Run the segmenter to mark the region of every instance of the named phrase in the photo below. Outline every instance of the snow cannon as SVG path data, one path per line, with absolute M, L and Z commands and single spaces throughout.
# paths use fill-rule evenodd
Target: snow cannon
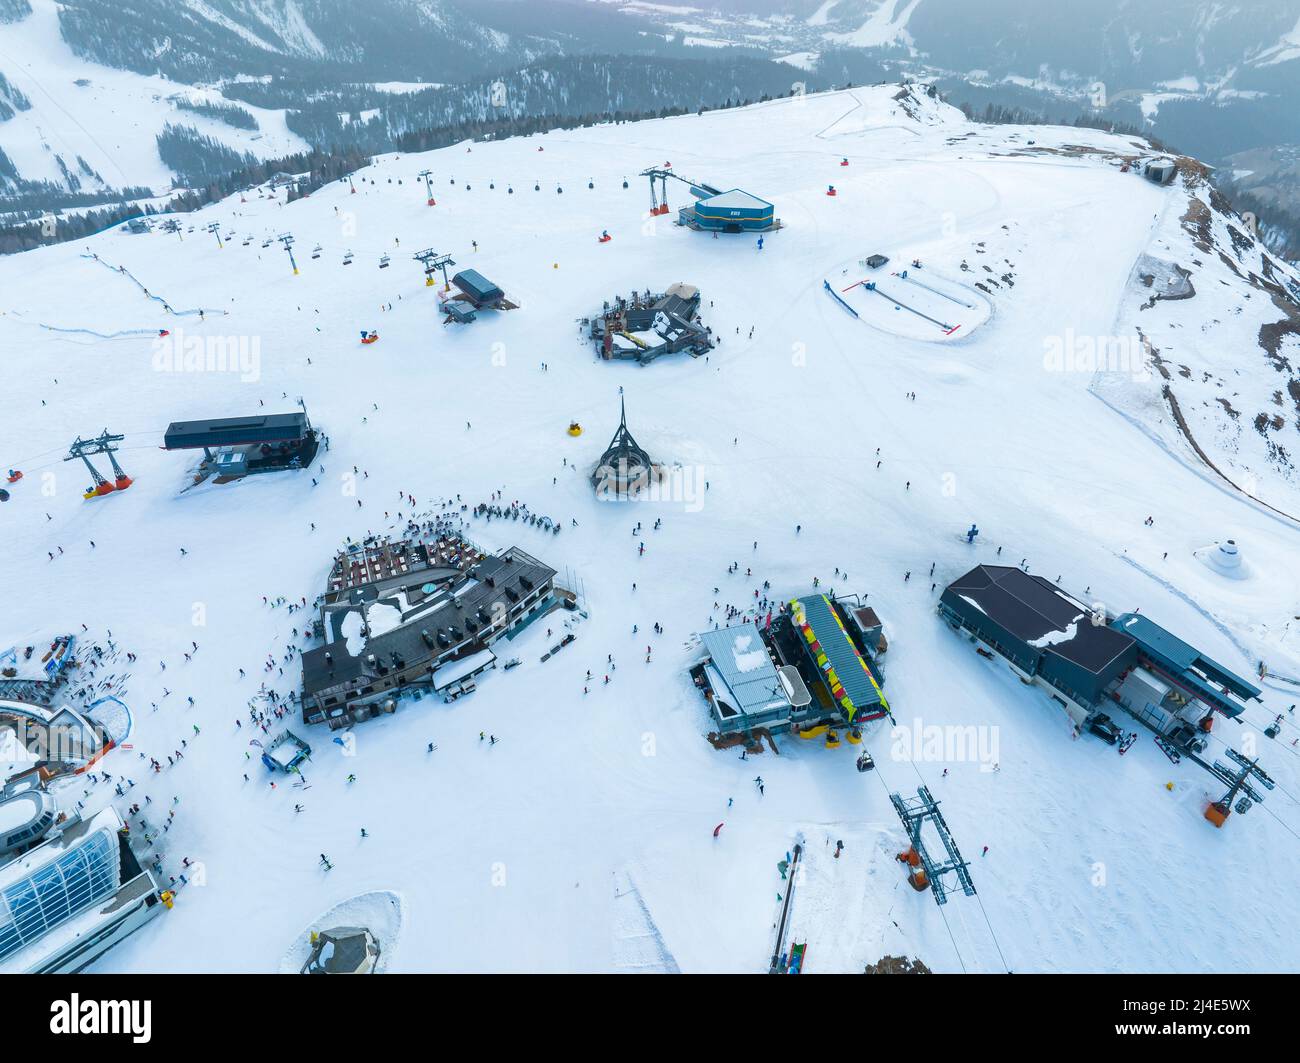
M 837 196 L 837 191 L 833 185 L 828 185 L 826 195 L 832 197 Z
M 580 424 L 576 421 L 572 421 L 567 429 L 568 433 L 571 437 L 576 437 L 581 435 L 583 430 Z

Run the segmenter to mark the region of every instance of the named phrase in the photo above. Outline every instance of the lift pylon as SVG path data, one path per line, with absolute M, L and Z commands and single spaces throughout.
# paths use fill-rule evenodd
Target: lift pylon
M 932 890 L 936 903 L 942 905 L 946 903 L 949 887 L 944 877 L 950 873 L 956 876 L 958 886 L 965 895 L 970 896 L 976 892 L 968 870 L 969 865 L 962 857 L 936 802 L 927 787 L 922 786 L 917 789 L 917 800 L 904 799 L 901 794 L 891 793 L 890 798 L 909 838 L 911 848 L 897 858 L 909 866 L 909 882 L 919 891 L 929 886 Z M 923 828 L 927 823 L 931 825 L 943 848 L 946 859 L 936 860 L 927 849 L 922 836 Z
M 121 467 L 115 457 L 115 444 L 123 440 L 125 436 L 118 434 L 111 434 L 105 429 L 100 436 L 90 439 L 76 438 L 64 460 L 68 461 L 78 459 L 82 460 L 92 477 L 92 484 L 82 495 L 88 499 L 104 495 L 117 490 L 125 490 L 131 486 L 133 481 Z M 90 460 L 90 455 L 106 454 L 115 474 L 114 482 L 110 483 L 99 472 Z
M 299 271 L 291 249 L 294 241 L 292 234 L 286 233 L 278 236 L 278 240 L 282 243 L 288 255 L 294 275 L 298 275 Z
M 447 267 L 456 265 L 450 254 L 440 254 L 431 248 L 416 253 L 411 257 L 421 263 L 424 269 L 426 286 L 434 286 L 434 272 L 441 271 L 444 291 L 449 290 L 449 282 L 447 276 Z
M 1271 791 L 1276 785 L 1273 779 L 1258 766 L 1258 758 L 1249 760 L 1234 749 L 1228 748 L 1225 754 L 1235 762 L 1236 767 L 1229 767 L 1216 760 L 1210 768 L 1211 773 L 1230 788 L 1219 801 L 1209 803 L 1205 811 L 1205 818 L 1220 829 L 1233 811 L 1244 814 L 1255 804 L 1261 803 L 1264 798 L 1250 783 L 1255 782 Z
M 710 196 L 719 194 L 719 190 L 705 183 L 692 181 L 677 174 L 666 163 L 664 167 L 652 167 L 642 171 L 640 175 L 649 179 L 652 204 L 651 215 L 667 215 L 670 211 L 667 194 L 667 180 L 671 178 L 686 184 L 698 195 Z M 658 180 L 658 189 L 655 188 Z

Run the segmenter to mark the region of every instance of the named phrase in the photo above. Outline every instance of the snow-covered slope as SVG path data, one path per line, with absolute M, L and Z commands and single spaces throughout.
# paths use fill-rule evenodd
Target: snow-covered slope
M 67 185 L 65 169 L 77 176 L 82 188 L 145 186 L 162 193 L 172 186 L 173 175 L 159 157 L 156 138 L 168 123 L 188 125 L 238 151 L 272 159 L 307 148 L 305 142 L 286 128 L 283 111 L 245 107 L 257 120 L 258 130 L 242 130 L 174 105 L 173 97 L 196 102 L 220 102 L 219 92 L 105 66 L 79 58 L 60 37 L 56 0 L 32 0 L 32 13 L 21 21 L 0 25 L 0 71 L 32 104 L 0 125 L 0 148 L 12 161 L 21 179 Z
M 8 357 L 0 464 L 27 472 L 0 509 L 7 559 L 2 646 L 62 627 L 107 646 L 137 727 L 102 767 L 177 816 L 157 845 L 168 877 L 199 861 L 175 908 L 103 959 L 103 970 L 277 970 L 321 915 L 379 895 L 402 917 L 388 970 L 766 970 L 782 884 L 775 866 L 800 838 L 812 852 L 791 923 L 809 942 L 808 971 L 849 970 L 904 952 L 941 971 L 1296 969 L 1297 896 L 1300 771 L 1293 720 L 1273 742 L 1260 729 L 1297 696 L 1274 679 L 1240 725 L 1220 725 L 1213 742 L 1257 749 L 1279 788 L 1219 832 L 1201 817 L 1214 780 L 1190 763 L 1173 766 L 1147 738 L 1125 755 L 1072 731 L 1046 698 L 955 636 L 935 615 L 937 590 L 979 561 L 1018 563 L 1116 611 L 1137 607 L 1235 670 L 1300 675 L 1298 525 L 1226 486 L 1167 432 L 1167 407 L 1103 401 L 1095 371 L 1064 371 L 1048 357 L 1066 336 L 1109 337 L 1172 311 L 1162 361 L 1233 375 L 1245 419 L 1277 373 L 1256 348 L 1231 366 L 1184 335 L 1239 305 L 1263 318 L 1264 293 L 1206 252 L 1190 258 L 1180 221 L 1196 188 L 1155 186 L 1114 164 L 1133 144 L 1093 131 L 975 127 L 924 93 L 884 87 L 775 101 L 745 109 L 390 157 L 289 207 L 277 196 L 220 202 L 191 217 L 195 232 L 102 236 L 0 260 L 0 345 Z M 485 675 L 470 699 L 408 702 L 339 745 L 313 727 L 307 789 L 267 785 L 246 712 L 260 684 L 293 690 L 308 616 L 273 602 L 313 600 L 342 541 L 490 499 L 495 491 L 560 521 L 562 534 L 465 515 L 469 535 L 489 549 L 517 544 L 557 568 L 587 614 L 551 617 L 510 644 L 522 666 Z M 762 597 L 805 593 L 813 583 L 868 594 L 888 630 L 887 689 L 899 728 L 868 735 L 878 771 L 858 774 L 852 752 L 791 739 L 747 762 L 707 744 L 708 711 L 686 675 L 694 634 Z M 291 409 L 299 396 L 331 443 L 318 468 L 187 490 L 191 461 L 158 448 L 170 420 Z M 646 368 L 594 359 L 575 322 L 615 295 L 683 281 L 699 286 L 721 345 L 707 359 L 663 359 Z M 709 237 L 652 217 L 639 169 L 668 160 L 685 176 L 772 199 L 785 228 L 767 237 Z M 909 793 L 929 784 L 972 867 L 978 896 L 937 905 L 909 888 L 893 858 L 903 839 L 887 793 Z M 990 312 L 965 340 L 852 317 L 823 290 L 828 280 L 853 307 L 886 303 L 855 284 L 870 253 L 890 255 L 878 282 L 974 292 Z M 700 492 L 677 503 L 599 504 L 585 476 L 617 424 L 620 389 L 636 439 L 658 460 L 682 462 Z M 445 327 L 411 253 L 432 245 L 499 282 L 520 309 Z M 137 481 L 129 491 L 85 503 L 81 468 L 61 462 L 71 440 L 106 428 L 126 435 L 120 459 Z M 244 339 L 257 356 L 234 370 L 177 370 L 148 334 L 162 327 L 217 348 Z M 1160 257 L 1195 271 L 1196 298 L 1134 310 L 1137 265 Z M 912 757 L 931 730 L 979 736 L 982 755 Z M 1240 543 L 1248 578 L 1227 580 L 1197 557 L 1221 537 Z M 1243 444 L 1261 498 L 1284 509 L 1292 484 Z M 264 238 L 293 232 L 300 274 Z M 184 759 L 155 776 L 140 756 L 168 758 L 185 740 Z M 577 641 L 543 663 L 564 624 Z M 974 519 L 984 531 L 973 547 L 960 534 Z M 434 208 L 416 174 L 434 171 Z M 219 249 L 208 223 L 236 236 Z M 89 807 L 117 799 L 101 783 Z
M 1300 519 L 1300 446 L 1300 282 L 1294 270 L 1270 254 L 1253 234 L 1249 221 L 1235 214 L 1206 181 L 1204 171 L 1186 159 L 1178 193 L 1159 216 L 1148 259 L 1138 263 L 1119 319 L 1121 332 L 1146 338 L 1155 370 L 1134 381 L 1127 373 L 1100 375 L 1098 392 L 1157 430 L 1165 442 L 1195 462 L 1211 465 L 1222 477 L 1251 496 Z

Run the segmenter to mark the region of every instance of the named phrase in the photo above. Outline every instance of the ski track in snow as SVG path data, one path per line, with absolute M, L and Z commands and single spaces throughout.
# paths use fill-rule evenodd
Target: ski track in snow
M 1270 929 L 1300 921 L 1299 760 L 1281 740 L 1261 747 L 1279 791 L 1219 832 L 1201 818 L 1211 777 L 1141 741 L 1126 755 L 1072 732 L 1050 701 L 938 621 L 926 567 L 940 588 L 978 562 L 1015 564 L 1154 619 L 1224 661 L 1267 658 L 1280 673 L 1300 673 L 1285 627 L 1296 602 L 1297 531 L 1219 487 L 1130 414 L 1094 400 L 1089 375 L 1043 371 L 1045 333 L 1108 334 L 1161 206 L 1177 195 L 1090 159 L 1001 156 L 1013 127 L 975 127 L 933 100 L 905 133 L 888 85 L 706 114 L 390 156 L 295 203 L 226 201 L 200 210 L 193 221 L 296 235 L 302 273 L 254 247 L 106 232 L 86 242 L 98 254 L 192 302 L 197 291 L 221 305 L 186 334 L 260 340 L 258 373 L 159 371 L 148 339 L 173 316 L 113 283 L 66 244 L 0 260 L 0 337 L 10 370 L 0 464 L 36 461 L 0 510 L 9 560 L 0 646 L 67 629 L 140 654 L 120 694 L 134 717 L 133 749 L 112 751 L 103 766 L 179 814 L 158 847 L 168 878 L 188 855 L 206 870 L 169 911 L 95 965 L 105 971 L 278 971 L 310 921 L 363 894 L 401 895 L 400 949 L 384 950 L 392 971 L 767 971 L 780 861 L 801 832 L 815 851 L 845 840 L 841 859 L 817 851 L 791 923 L 809 942 L 808 971 L 851 970 L 902 951 L 941 971 L 1295 970 L 1297 941 Z M 313 748 L 305 789 L 276 786 L 249 751 L 248 703 L 263 680 L 284 694 L 300 682 L 297 660 L 275 669 L 309 619 L 261 599 L 316 597 L 338 545 L 409 518 L 400 490 L 425 513 L 458 494 L 470 507 L 499 491 L 563 522 L 559 536 L 513 521 L 469 521 L 468 535 L 490 550 L 519 544 L 583 590 L 584 619 L 553 614 L 509 643 L 521 666 L 487 673 L 469 699 L 404 701 L 395 714 L 357 726 L 348 750 L 329 731 L 290 724 Z M 781 598 L 807 593 L 814 577 L 841 592 L 865 592 L 887 626 L 886 686 L 899 728 L 978 728 L 997 745 L 997 772 L 971 759 L 910 761 L 885 725 L 866 738 L 878 770 L 855 772 L 855 749 L 780 737 L 780 757 L 712 750 L 708 710 L 687 676 L 690 636 L 724 616 L 714 601 L 748 610 L 764 579 Z M 963 283 L 1015 273 L 988 296 L 995 311 L 972 337 L 944 345 L 884 333 L 846 315 L 822 291 L 822 278 L 876 250 Z M 169 421 L 293 410 L 299 395 L 330 441 L 323 468 L 186 489 L 193 461 L 158 447 Z M 707 359 L 663 359 L 646 368 L 595 360 L 576 323 L 617 294 L 678 281 L 701 287 L 704 319 L 724 341 Z M 714 239 L 648 216 L 640 168 L 669 159 L 682 174 L 771 198 L 785 224 L 759 253 L 751 236 Z M 893 858 L 902 836 L 888 795 L 932 788 L 980 891 L 943 907 L 910 889 Z M 617 424 L 620 386 L 634 436 L 654 457 L 698 472 L 702 504 L 601 505 L 585 479 Z M 498 282 L 521 309 L 444 327 L 411 252 L 431 245 Z M 72 438 L 106 428 L 129 436 L 119 458 L 136 482 L 129 491 L 84 503 L 80 467 L 60 462 Z M 1244 588 L 1211 579 L 1194 551 L 1233 536 L 1265 579 Z M 1033 130 L 1038 141 L 1113 147 L 1123 141 L 1092 130 Z M 186 737 L 186 760 L 147 779 L 138 754 L 168 754 Z M 73 305 L 87 342 L 23 325 L 66 318 Z M 1252 721 L 1285 709 L 1285 696 L 1268 690 Z M 567 619 L 578 640 L 542 664 L 558 635 Z M 415 173 L 434 170 L 436 208 Z M 987 143 L 946 143 L 973 128 Z

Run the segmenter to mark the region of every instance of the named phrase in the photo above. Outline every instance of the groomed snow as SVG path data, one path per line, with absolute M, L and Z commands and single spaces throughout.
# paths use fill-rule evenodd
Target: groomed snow
M 1091 393 L 1092 374 L 1048 371 L 1043 349 L 1053 334 L 1108 335 L 1163 211 L 1181 213 L 1183 192 L 1154 186 L 1089 155 L 1013 152 L 1015 129 L 976 127 L 932 100 L 909 117 L 886 87 L 769 102 L 738 110 L 387 157 L 300 202 L 232 199 L 194 215 L 195 234 L 99 235 L 86 246 L 177 306 L 210 308 L 178 324 L 207 341 L 256 338 L 256 367 L 195 372 L 169 370 L 149 336 L 49 331 L 178 328 L 177 319 L 70 244 L 0 261 L 0 333 L 7 383 L 0 463 L 27 471 L 0 509 L 7 556 L 3 645 L 26 643 L 26 627 L 59 627 L 139 654 L 123 695 L 136 717 L 132 745 L 102 762 L 178 815 L 159 845 L 167 879 L 187 856 L 204 870 L 170 910 L 96 964 L 105 971 L 274 971 L 293 966 L 307 930 L 354 896 L 399 894 L 406 907 L 389 970 L 766 971 L 780 881 L 776 866 L 801 833 L 817 855 L 792 915 L 812 971 L 851 970 L 902 951 L 941 971 L 1295 970 L 1300 909 L 1300 782 L 1292 721 L 1275 742 L 1259 733 L 1297 694 L 1275 679 L 1239 725 L 1220 724 L 1211 751 L 1254 740 L 1279 788 L 1219 831 L 1201 817 L 1218 784 L 1188 761 L 1174 767 L 1147 737 L 1126 754 L 1073 731 L 1051 701 L 956 635 L 934 615 L 938 590 L 977 562 L 1026 564 L 1080 600 L 1141 611 L 1241 673 L 1300 674 L 1295 526 L 1206 477 L 1194 462 Z M 473 699 L 407 701 L 345 740 L 288 720 L 313 746 L 305 790 L 270 776 L 249 751 L 248 703 L 264 680 L 286 693 L 300 681 L 297 661 L 279 662 L 309 618 L 262 600 L 315 598 L 340 543 L 394 525 L 458 496 L 471 506 L 499 492 L 557 518 L 559 536 L 513 521 L 470 521 L 470 534 L 490 550 L 518 543 L 583 595 L 575 642 L 541 663 L 564 629 L 549 616 L 509 645 L 521 666 L 485 674 Z M 867 737 L 877 770 L 857 773 L 854 746 L 779 738 L 780 757 L 712 749 L 708 708 L 685 674 L 693 633 L 753 605 L 765 579 L 781 598 L 809 592 L 814 577 L 835 590 L 865 592 L 890 631 L 885 686 L 897 720 Z M 822 278 L 878 249 L 949 277 L 1014 278 L 987 291 L 996 312 L 968 342 L 944 347 L 864 328 L 824 294 Z M 331 442 L 316 468 L 188 489 L 192 460 L 158 448 L 170 420 L 293 409 L 299 395 Z M 681 279 L 699 286 L 722 344 L 707 357 L 637 365 L 595 360 L 574 322 L 604 299 Z M 713 238 L 649 216 L 645 184 L 621 179 L 666 158 L 682 173 L 770 198 L 785 225 L 758 250 L 753 236 Z M 893 858 L 904 838 L 887 796 L 925 783 L 937 796 L 980 892 L 938 906 L 909 888 Z M 585 477 L 616 427 L 622 387 L 632 430 L 657 461 L 682 463 L 695 492 L 671 503 L 600 504 Z M 521 308 L 446 327 L 410 253 L 430 245 L 491 276 Z M 73 436 L 118 430 L 131 490 L 84 502 L 84 469 L 62 461 Z M 1260 578 L 1224 581 L 1195 556 L 1213 538 L 1235 538 Z M 278 247 L 217 242 L 201 228 L 214 220 L 241 233 L 296 235 L 299 276 Z M 931 730 L 980 737 L 967 756 L 923 755 Z M 1094 131 L 1033 129 L 1039 144 L 1125 145 Z M 169 755 L 186 738 L 185 760 L 155 776 L 138 757 Z M 415 174 L 434 170 L 436 208 Z

